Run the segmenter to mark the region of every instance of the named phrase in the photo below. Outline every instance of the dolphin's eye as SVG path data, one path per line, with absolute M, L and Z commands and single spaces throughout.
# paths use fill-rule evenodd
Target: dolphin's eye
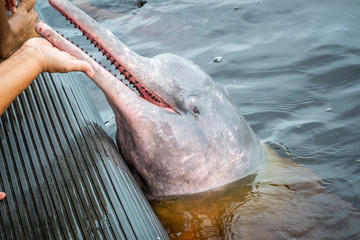
M 194 105 L 193 112 L 193 113 L 197 114 L 201 114 L 200 113 L 197 107 L 195 106 Z

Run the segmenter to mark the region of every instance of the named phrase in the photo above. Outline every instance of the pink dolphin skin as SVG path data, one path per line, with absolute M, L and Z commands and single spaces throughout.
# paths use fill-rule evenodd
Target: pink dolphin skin
M 138 55 L 107 30 L 82 11 L 68 1 L 62 0 L 51 0 L 50 4 L 61 13 L 93 43 L 137 90 L 139 94 L 135 93 L 81 50 L 57 33 L 44 23 L 38 23 L 36 28 L 37 32 L 48 40 L 56 47 L 69 53 L 75 57 L 89 62 L 94 70 L 95 74 L 92 80 L 99 86 L 106 96 L 115 114 L 117 126 L 116 138 L 119 149 L 132 172 L 148 198 L 156 198 L 164 196 L 189 194 L 201 192 L 227 184 L 250 174 L 263 162 L 264 154 L 263 146 L 243 117 L 225 89 L 217 83 L 206 73 L 192 62 L 172 54 L 163 54 L 150 58 Z
M 2 200 L 6 197 L 6 193 L 2 192 L 0 192 L 0 200 Z

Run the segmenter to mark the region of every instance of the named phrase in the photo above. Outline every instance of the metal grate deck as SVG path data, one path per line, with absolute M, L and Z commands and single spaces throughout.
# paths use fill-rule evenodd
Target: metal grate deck
M 79 81 L 74 74 L 52 74 L 44 73 L 39 76 L 11 105 L 0 119 L 0 191 L 7 192 L 7 197 L 0 202 L 0 239 L 169 239 L 153 211 L 123 161 L 114 143 L 105 133 L 103 123 Z

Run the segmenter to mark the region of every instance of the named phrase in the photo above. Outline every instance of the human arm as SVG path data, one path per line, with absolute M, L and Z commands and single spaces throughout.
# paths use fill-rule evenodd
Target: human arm
M 22 0 L 18 8 L 16 9 L 13 0 L 0 0 L 0 60 L 8 57 L 21 47 L 24 42 L 29 39 L 34 37 L 38 37 L 38 35 L 35 31 L 35 27 L 38 18 L 38 14 L 34 10 L 35 0 Z M 13 13 L 8 17 L 6 12 L 5 3 L 7 8 L 10 8 Z
M 10 51 L 8 49 L 11 44 L 11 43 L 13 36 L 6 12 L 5 6 L 5 2 L 4 0 L 0 0 L 0 58 L 6 57 L 9 54 L 6 52 Z
M 15 98 L 24 90 L 25 90 L 38 75 L 43 72 L 59 72 L 63 73 L 71 71 L 83 71 L 90 77 L 94 76 L 93 70 L 90 65 L 86 62 L 78 60 L 67 53 L 59 50 L 51 45 L 47 40 L 38 38 L 33 38 L 24 43 L 24 45 L 8 59 L 0 64 L 0 117 L 6 109 Z

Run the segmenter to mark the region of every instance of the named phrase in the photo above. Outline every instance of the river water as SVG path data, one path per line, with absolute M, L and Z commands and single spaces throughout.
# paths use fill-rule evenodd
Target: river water
M 350 222 L 359 222 L 358 215 L 360 208 L 360 3 L 356 0 L 339 1 L 307 0 L 262 0 L 258 1 L 214 0 L 151 0 L 139 9 L 139 1 L 93 0 L 82 1 L 78 0 L 73 2 L 110 30 L 135 51 L 144 56 L 150 57 L 165 52 L 173 53 L 192 60 L 212 76 L 214 80 L 222 84 L 231 94 L 237 105 L 260 139 L 277 150 L 280 155 L 291 158 L 295 163 L 300 164 L 320 178 L 327 196 L 336 196 L 342 204 L 331 204 L 326 208 L 327 201 L 314 202 L 322 205 L 319 211 L 312 214 L 323 215 L 327 219 L 333 219 L 336 224 L 343 222 L 344 227 L 339 229 L 324 228 L 317 232 L 318 222 L 308 226 L 293 227 L 300 222 L 290 220 L 268 228 L 265 239 L 311 238 L 315 236 L 324 239 L 360 238 L 360 230 Z M 176 220 L 178 227 L 171 227 L 167 221 L 164 225 L 172 238 L 185 238 L 187 226 L 197 224 L 206 228 L 202 235 L 193 231 L 188 239 L 206 238 L 235 239 L 239 236 L 252 236 L 256 239 L 256 234 L 242 235 L 233 227 L 228 227 L 229 231 L 219 231 L 214 235 L 206 234 L 206 229 L 211 233 L 213 225 L 205 224 L 205 220 L 211 222 L 212 217 L 202 218 L 205 213 L 198 213 L 195 217 L 190 210 L 184 209 L 184 213 L 191 217 Z M 45 0 L 38 0 L 49 22 L 53 27 L 86 47 L 94 55 L 96 50 L 86 41 L 80 37 L 81 34 L 52 9 Z M 80 74 L 106 125 L 111 136 L 115 135 L 116 128 L 113 114 L 100 90 L 90 81 Z M 265 225 L 285 215 L 265 212 L 259 215 Z M 239 202 L 244 202 L 251 189 L 247 189 Z M 241 203 L 237 212 L 239 219 L 241 214 Z M 347 207 L 342 203 L 349 203 Z

